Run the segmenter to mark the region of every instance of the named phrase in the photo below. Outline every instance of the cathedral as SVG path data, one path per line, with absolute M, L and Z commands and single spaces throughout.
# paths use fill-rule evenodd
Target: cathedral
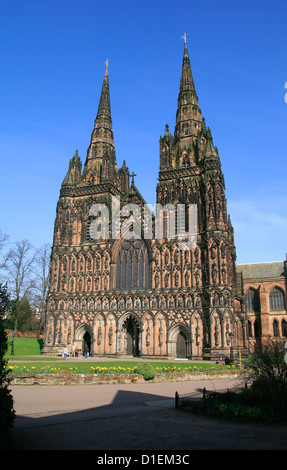
M 107 63 L 96 117 L 84 166 L 77 151 L 71 159 L 67 173 L 63 181 L 57 206 L 52 251 L 43 354 L 52 355 L 65 348 L 82 355 L 117 357 L 213 359 L 221 355 L 237 358 L 247 353 L 247 321 L 244 303 L 242 275 L 236 269 L 236 254 L 233 229 L 227 210 L 224 179 L 219 154 L 201 111 L 196 91 L 185 37 L 174 133 L 170 133 L 169 126 L 165 125 L 164 134 L 159 139 L 159 171 L 156 192 L 156 206 L 161 208 L 161 218 L 147 206 L 125 161 L 120 169 L 117 164 L 112 124 L 108 67 Z M 183 243 L 183 233 L 189 235 L 190 207 L 196 207 L 196 237 L 193 243 Z M 175 220 L 177 230 L 171 230 Z

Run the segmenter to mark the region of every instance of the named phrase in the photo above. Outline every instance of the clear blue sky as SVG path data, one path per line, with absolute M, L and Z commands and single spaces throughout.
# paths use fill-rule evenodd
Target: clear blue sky
M 183 33 L 188 32 L 188 48 L 200 107 L 219 150 L 225 179 L 228 208 L 234 228 L 238 262 L 259 262 L 285 259 L 287 224 L 287 132 L 287 104 L 285 100 L 287 76 L 287 0 L 239 0 L 181 0 L 151 1 L 111 0 L 107 2 L 95 0 L 1 0 L 0 57 L 0 162 L 0 228 L 12 241 L 27 239 L 36 246 L 52 242 L 54 221 L 61 183 L 67 171 L 69 160 L 77 149 L 84 164 L 96 113 L 105 69 L 105 61 L 108 57 L 113 126 L 118 166 L 125 159 L 131 171 L 135 171 L 137 186 L 148 203 L 154 203 L 159 164 L 159 140 L 167 122 L 173 134 L 183 53 Z

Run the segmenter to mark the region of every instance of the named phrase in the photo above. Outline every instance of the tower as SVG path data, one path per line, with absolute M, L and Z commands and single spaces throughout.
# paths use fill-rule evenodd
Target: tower
M 168 124 L 160 141 L 160 160 L 157 190 L 157 208 L 161 208 L 162 233 L 158 234 L 158 217 L 149 210 L 125 163 L 118 171 L 112 125 L 108 69 L 107 64 L 97 113 L 83 170 L 77 151 L 70 161 L 67 174 L 62 184 L 57 210 L 51 259 L 50 287 L 47 302 L 47 316 L 44 353 L 51 354 L 63 347 L 71 348 L 74 344 L 81 354 L 86 350 L 96 356 L 110 355 L 172 358 L 176 357 L 199 358 L 235 354 L 246 349 L 245 320 L 242 298 L 235 271 L 236 256 L 232 226 L 227 211 L 224 180 L 219 155 L 201 112 L 192 74 L 185 36 L 184 49 L 174 134 L 170 134 Z M 181 234 L 188 231 L 190 205 L 197 208 L 197 238 L 194 246 L 181 245 Z M 171 235 L 169 229 L 173 214 L 178 231 Z

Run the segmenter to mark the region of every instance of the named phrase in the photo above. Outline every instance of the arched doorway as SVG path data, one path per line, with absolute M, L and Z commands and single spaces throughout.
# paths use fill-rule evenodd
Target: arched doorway
M 83 337 L 83 344 L 82 349 L 83 355 L 86 355 L 88 353 L 89 356 L 91 352 L 91 336 L 89 332 L 86 332 Z
M 180 331 L 177 337 L 176 344 L 176 356 L 179 358 L 186 358 L 187 356 L 187 339 L 185 335 L 182 331 Z
M 133 318 L 129 317 L 125 322 L 123 326 L 124 333 L 125 337 L 125 351 L 127 355 L 136 357 L 139 356 L 139 326 L 135 320 Z

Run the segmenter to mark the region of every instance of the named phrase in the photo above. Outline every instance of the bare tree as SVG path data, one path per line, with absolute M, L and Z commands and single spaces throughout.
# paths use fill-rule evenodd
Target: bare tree
M 12 293 L 12 297 L 16 301 L 15 324 L 14 329 L 16 334 L 18 325 L 18 312 L 17 305 L 21 299 L 26 298 L 28 299 L 32 292 L 35 286 L 35 281 L 33 277 L 33 271 L 35 260 L 35 254 L 32 246 L 29 241 L 23 240 L 15 243 L 15 247 L 9 251 L 5 268 L 8 274 L 8 281 Z
M 5 253 L 4 251 L 7 245 L 9 240 L 9 236 L 5 234 L 4 235 L 0 229 L 0 269 L 2 269 L 6 267 L 7 262 L 8 258 L 8 254 L 7 252 Z
M 35 261 L 38 268 L 37 270 L 35 282 L 35 291 L 36 289 L 35 304 L 39 311 L 39 316 L 40 316 L 38 328 L 38 337 L 45 322 L 46 310 L 46 299 L 48 290 L 49 278 L 50 262 L 50 258 L 51 248 L 49 244 L 45 244 L 36 251 Z

